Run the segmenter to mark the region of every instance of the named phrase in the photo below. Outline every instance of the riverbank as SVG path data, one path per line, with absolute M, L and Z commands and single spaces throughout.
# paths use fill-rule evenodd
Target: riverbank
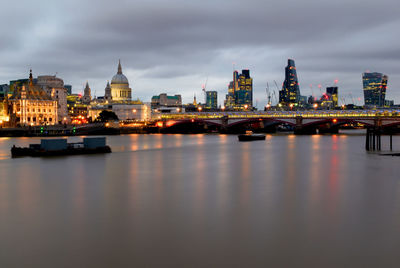
M 79 126 L 69 125 L 46 126 L 36 127 L 2 128 L 0 128 L 0 137 L 55 137 L 59 136 L 106 135 L 137 134 L 152 134 L 156 133 L 163 134 L 243 134 L 247 129 L 245 128 L 241 129 L 237 129 L 234 131 L 228 131 L 212 129 L 196 128 L 183 128 L 179 129 L 171 128 L 161 128 L 154 126 L 142 126 L 138 127 L 120 126 L 121 127 L 115 126 L 110 127 L 103 123 L 95 123 L 97 124 L 77 125 Z M 358 130 L 364 133 L 364 129 L 354 129 L 344 128 L 334 133 L 320 131 L 316 131 L 312 133 L 296 133 L 292 130 L 280 129 L 253 129 L 252 131 L 256 133 L 282 133 L 302 135 L 321 134 L 337 134 L 353 130 Z M 387 130 L 382 132 L 382 135 L 393 135 L 400 134 L 398 131 Z

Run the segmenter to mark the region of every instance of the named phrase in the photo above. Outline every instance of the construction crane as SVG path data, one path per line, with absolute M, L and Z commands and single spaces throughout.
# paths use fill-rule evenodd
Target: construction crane
M 346 101 L 345 97 L 341 97 L 342 104 L 345 105 L 346 105 Z
M 320 84 L 318 84 L 318 86 L 321 96 L 323 95 L 322 90 L 322 85 Z
M 272 92 L 272 96 L 273 96 L 276 103 L 277 105 L 279 101 L 278 100 L 276 96 L 276 94 L 274 90 Z
M 277 89 L 277 92 L 281 91 L 280 90 L 276 81 L 274 79 L 274 83 Z M 273 94 L 275 98 L 277 105 L 279 102 L 275 93 L 275 91 L 273 91 Z
M 311 84 L 310 83 L 310 88 L 312 96 L 313 100 L 314 98 L 313 85 Z
M 275 85 L 279 93 L 279 88 L 277 82 L 274 80 Z
M 353 97 L 351 93 L 349 93 L 349 95 L 352 100 L 353 104 L 355 104 L 354 98 Z
M 202 85 L 202 90 L 204 94 L 204 103 L 208 102 L 207 101 L 206 87 L 207 87 L 208 78 L 207 76 L 205 84 Z
M 266 91 L 268 102 L 267 100 L 267 105 L 271 106 L 271 93 L 270 91 L 268 81 L 267 84 Z

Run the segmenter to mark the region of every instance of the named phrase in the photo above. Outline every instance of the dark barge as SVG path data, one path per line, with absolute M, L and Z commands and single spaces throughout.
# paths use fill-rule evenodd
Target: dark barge
M 240 141 L 250 141 L 261 140 L 265 140 L 266 136 L 263 134 L 253 134 L 252 131 L 246 131 L 246 134 L 244 134 L 238 135 L 239 142 Z
M 13 158 L 18 157 L 30 156 L 32 157 L 55 156 L 73 155 L 90 154 L 107 153 L 111 153 L 111 148 L 106 145 L 106 140 L 105 136 L 100 138 L 84 138 L 83 142 L 71 143 L 67 143 L 67 139 L 42 139 L 40 144 L 30 144 L 29 147 L 17 147 L 14 145 L 11 149 L 11 155 Z

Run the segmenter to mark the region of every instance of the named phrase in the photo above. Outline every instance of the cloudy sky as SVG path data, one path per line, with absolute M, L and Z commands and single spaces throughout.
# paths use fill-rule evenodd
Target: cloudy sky
M 84 83 L 88 80 L 94 94 L 103 96 L 106 83 L 116 73 L 118 60 L 122 60 L 123 71 L 130 81 L 134 98 L 150 101 L 151 96 L 164 92 L 171 94 L 182 94 L 184 102 L 191 101 L 195 93 L 201 102 L 203 98 L 201 87 L 207 81 L 207 90 L 217 90 L 220 104 L 222 102 L 234 69 L 249 69 L 254 80 L 254 99 L 259 108 L 266 104 L 266 84 L 276 91 L 274 80 L 280 86 L 284 79 L 284 69 L 288 58 L 295 58 L 302 95 L 320 95 L 319 84 L 324 88 L 331 85 L 337 78 L 341 97 L 349 104 L 353 100 L 359 104 L 363 103 L 361 73 L 365 71 L 383 72 L 389 76 L 387 99 L 394 99 L 396 103 L 400 102 L 400 6 L 399 0 L 283 0 L 277 1 L 263 0 L 206 0 L 198 1 L 180 0 L 114 1 L 92 0 L 83 1 L 71 0 L 10 1 L 5 0 L 0 10 L 0 83 L 7 83 L 11 80 L 27 77 L 29 69 L 33 69 L 34 75 L 56 74 L 73 87 L 74 93 L 82 92 Z

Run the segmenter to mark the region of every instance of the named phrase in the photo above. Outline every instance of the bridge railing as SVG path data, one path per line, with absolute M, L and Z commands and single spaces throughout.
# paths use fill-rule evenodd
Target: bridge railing
M 266 111 L 244 112 L 201 112 L 169 114 L 162 114 L 159 118 L 168 120 L 169 119 L 179 120 L 186 119 L 220 119 L 225 117 L 234 118 L 294 118 L 298 117 L 309 118 L 338 118 L 355 117 L 359 118 L 380 117 L 400 118 L 400 110 L 329 110 L 325 111 L 317 110 L 315 111 Z

